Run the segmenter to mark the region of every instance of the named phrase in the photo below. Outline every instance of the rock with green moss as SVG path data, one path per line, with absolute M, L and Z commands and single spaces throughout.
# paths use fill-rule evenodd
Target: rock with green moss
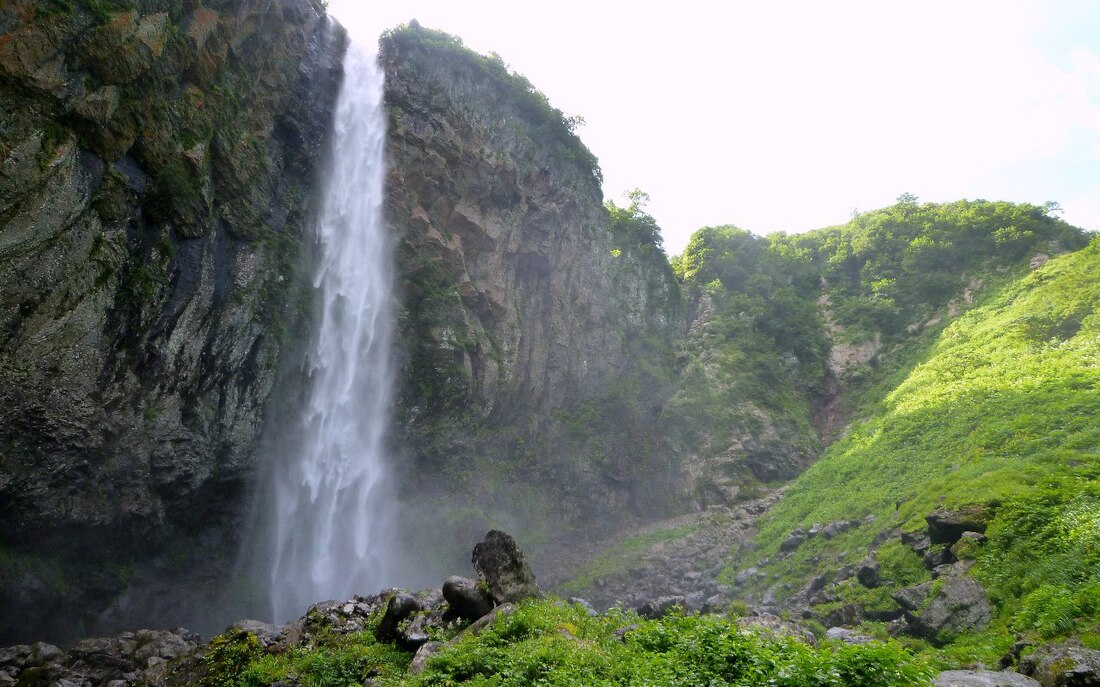
M 1100 651 L 1071 643 L 1061 643 L 1041 646 L 1031 654 L 1020 659 L 1019 671 L 1034 678 L 1044 687 L 1093 687 L 1100 684 Z
M 35 636 L 62 638 L 95 626 L 104 629 L 157 608 L 163 587 L 120 594 L 136 580 L 167 580 L 187 574 L 186 588 L 210 587 L 231 557 L 246 480 L 254 467 L 257 442 L 290 332 L 304 321 L 308 303 L 298 275 L 314 174 L 339 83 L 344 34 L 307 0 L 178 2 L 164 0 L 77 2 L 16 0 L 5 7 L 0 62 L 0 295 L 0 551 L 0 639 Z M 179 603 L 159 614 L 164 622 L 188 622 Z M 55 572 L 43 579 L 25 573 L 46 567 Z

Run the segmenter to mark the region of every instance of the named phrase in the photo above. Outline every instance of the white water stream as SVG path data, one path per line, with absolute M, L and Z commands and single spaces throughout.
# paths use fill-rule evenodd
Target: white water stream
M 383 105 L 383 74 L 373 54 L 352 43 L 344 60 L 344 79 L 335 114 L 332 155 L 317 226 L 320 255 L 314 284 L 320 304 L 309 362 L 310 392 L 295 439 L 289 443 L 298 455 L 289 455 L 273 476 L 268 510 L 271 523 L 270 603 L 276 622 L 302 615 L 310 603 L 376 592 L 386 580 L 389 489 L 385 453 L 391 401 L 392 252 L 382 219 L 384 167 L 385 111 Z

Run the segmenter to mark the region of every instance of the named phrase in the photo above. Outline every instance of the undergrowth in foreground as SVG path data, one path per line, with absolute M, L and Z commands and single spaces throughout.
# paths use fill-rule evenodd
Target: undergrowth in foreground
M 645 620 L 632 613 L 614 610 L 600 616 L 589 616 L 583 607 L 555 599 L 525 601 L 510 613 L 502 613 L 481 632 L 462 634 L 429 659 L 425 671 L 417 675 L 406 674 L 410 654 L 376 642 L 370 629 L 350 635 L 327 635 L 279 654 L 264 654 L 253 635 L 237 632 L 213 640 L 205 662 L 213 669 L 202 684 L 223 687 L 257 687 L 275 684 L 332 687 L 368 684 L 391 686 L 495 685 L 500 687 L 650 685 L 776 685 L 794 687 L 908 687 L 930 683 L 931 668 L 895 642 L 814 647 L 795 639 L 739 625 L 734 617 L 671 615 L 658 620 Z
M 812 647 L 798 640 L 739 627 L 734 618 L 714 615 L 670 615 L 658 620 L 645 620 L 633 614 L 614 610 L 601 616 L 589 616 L 582 606 L 551 599 L 523 602 L 510 614 L 502 614 L 479 633 L 462 635 L 428 660 L 426 670 L 418 675 L 405 674 L 410 655 L 377 643 L 368 631 L 272 656 L 248 648 L 247 638 L 235 641 L 244 648 L 225 654 L 217 685 L 252 687 L 280 681 L 315 687 L 362 684 L 436 686 L 464 684 L 508 687 L 598 685 L 780 685 L 792 687 L 904 687 L 929 684 L 930 668 L 894 642 Z M 239 661 L 227 671 L 227 659 Z

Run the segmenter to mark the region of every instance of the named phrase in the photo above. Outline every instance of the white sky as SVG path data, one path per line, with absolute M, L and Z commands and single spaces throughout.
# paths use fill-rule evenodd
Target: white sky
M 930 202 L 972 198 L 1062 204 L 1067 222 L 1100 230 L 1100 4 L 1089 0 L 1027 1 L 889 1 L 617 2 L 558 0 L 551 2 L 424 0 L 330 0 L 330 10 L 360 41 L 373 42 L 381 31 L 416 18 L 423 26 L 451 32 L 480 53 L 496 52 L 568 115 L 582 115 L 587 122 L 577 132 L 601 162 L 606 197 L 620 201 L 624 191 L 638 186 L 653 197 L 648 209 L 660 223 L 669 255 L 681 252 L 692 232 L 702 226 L 729 223 L 763 234 L 774 230 L 796 232 L 845 222 L 855 209 L 867 210 L 891 204 L 904 191 Z

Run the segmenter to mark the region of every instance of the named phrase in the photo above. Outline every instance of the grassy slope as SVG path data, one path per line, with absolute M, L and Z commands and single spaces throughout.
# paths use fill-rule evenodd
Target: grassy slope
M 852 533 L 845 552 L 804 546 L 792 568 L 803 572 L 861 558 L 875 532 L 893 524 L 912 531 L 924 526 L 923 516 L 938 506 L 952 507 L 980 503 L 996 507 L 988 544 L 978 554 L 974 576 L 986 584 L 1001 613 L 993 632 L 1026 631 L 1049 637 L 1078 633 L 1095 644 L 1100 600 L 1100 418 L 1100 248 L 1099 239 L 1080 251 L 1060 257 L 1007 287 L 947 327 L 924 360 L 879 405 L 869 420 L 854 425 L 792 488 L 761 529 L 762 550 L 769 554 L 794 526 L 874 514 L 877 524 Z M 809 558 L 824 555 L 816 566 Z

